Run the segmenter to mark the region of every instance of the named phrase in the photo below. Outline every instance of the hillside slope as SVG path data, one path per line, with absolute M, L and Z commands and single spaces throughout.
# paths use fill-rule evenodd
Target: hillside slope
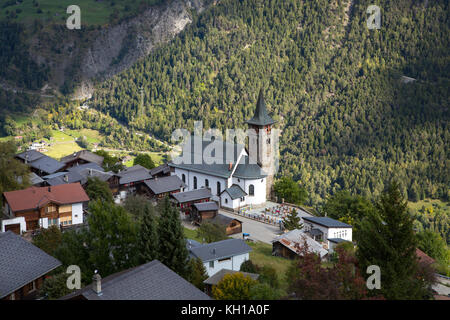
M 449 100 L 449 5 L 447 1 L 381 1 L 382 29 L 369 31 L 366 26 L 368 1 L 289 1 L 222 1 L 216 6 L 207 10 L 176 38 L 127 71 L 102 84 L 93 98 L 93 105 L 133 127 L 143 130 L 168 140 L 174 128 L 192 128 L 193 120 L 204 120 L 204 127 L 230 128 L 243 126 L 243 120 L 249 118 L 254 109 L 259 88 L 264 87 L 267 105 L 283 131 L 280 143 L 281 153 L 281 173 L 292 175 L 306 186 L 311 195 L 310 204 L 320 203 L 327 195 L 344 188 L 369 196 L 376 196 L 392 178 L 400 181 L 410 200 L 432 197 L 448 198 L 449 160 L 448 104 Z M 402 75 L 418 79 L 407 84 L 401 82 Z M 142 111 L 139 89 L 142 85 L 144 90 Z

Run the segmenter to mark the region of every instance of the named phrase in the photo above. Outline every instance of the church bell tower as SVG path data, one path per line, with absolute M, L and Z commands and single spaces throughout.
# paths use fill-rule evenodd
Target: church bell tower
M 271 199 L 274 172 L 275 168 L 274 163 L 275 159 L 274 150 L 274 139 L 272 139 L 272 126 L 276 123 L 268 114 L 263 95 L 262 87 L 259 94 L 254 117 L 246 121 L 250 130 L 248 135 L 249 137 L 249 142 L 248 151 L 250 160 L 257 163 L 267 175 L 266 180 L 266 194 L 267 198 Z

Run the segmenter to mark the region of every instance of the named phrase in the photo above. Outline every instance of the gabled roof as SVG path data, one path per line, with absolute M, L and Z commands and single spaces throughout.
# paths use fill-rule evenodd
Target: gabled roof
M 328 254 L 328 252 L 321 244 L 305 234 L 303 230 L 295 229 L 275 238 L 272 243 L 278 242 L 292 251 L 297 254 L 296 245 L 303 246 L 305 241 L 308 247 L 309 251 L 313 252 L 319 255 L 321 258 Z
M 259 274 L 237 271 L 226 269 L 222 269 L 207 279 L 202 282 L 205 284 L 212 285 L 216 285 L 222 280 L 225 275 L 229 274 L 242 273 L 245 277 L 249 277 L 253 279 L 253 280 L 257 280 L 259 278 Z
M 5 192 L 3 194 L 8 204 L 13 212 L 32 210 L 43 207 L 46 203 L 53 202 L 61 205 L 68 204 L 79 203 L 89 201 L 89 197 L 79 183 L 73 183 L 71 184 L 65 184 L 49 187 L 35 187 L 33 186 L 29 188 L 15 191 Z
M 173 162 L 169 163 L 169 166 L 212 175 L 224 178 L 229 178 L 235 167 L 238 163 L 239 157 L 245 150 L 244 146 L 239 144 L 235 144 L 220 140 L 208 141 L 196 136 L 190 136 L 187 142 L 183 145 L 181 155 L 173 160 Z M 217 155 L 214 150 L 213 146 L 217 146 Z
M 192 256 L 200 258 L 204 262 L 212 261 L 231 257 L 251 252 L 253 250 L 243 240 L 239 239 L 228 239 L 220 241 L 206 244 L 196 247 L 191 248 L 190 252 Z
M 201 189 L 191 190 L 193 191 L 180 192 L 172 194 L 171 195 L 177 202 L 182 203 L 198 200 L 209 198 L 213 197 L 212 196 L 211 190 L 208 188 L 199 188 Z
M 235 220 L 240 222 L 241 223 L 243 222 L 239 220 L 238 219 L 229 217 L 221 214 L 217 214 L 215 217 L 209 220 L 212 223 L 220 224 L 226 226 L 228 226 L 231 222 Z
M 49 255 L 39 248 L 10 231 L 4 233 L 0 233 L 0 299 L 6 296 L 36 279 L 48 273 L 61 265 L 61 262 Z
M 72 161 L 80 159 L 89 162 L 95 163 L 99 165 L 102 165 L 104 159 L 103 157 L 91 152 L 87 150 L 82 150 L 66 156 L 62 158 L 61 159 L 60 161 L 64 163 L 68 163 Z
M 269 115 L 267 111 L 266 105 L 264 100 L 262 87 L 259 93 L 259 94 L 255 112 L 254 117 L 249 120 L 246 121 L 247 124 L 260 126 L 271 125 L 275 123 L 275 122 Z
M 213 201 L 208 201 L 210 202 L 196 203 L 193 205 L 199 212 L 210 211 L 218 210 L 219 208 L 217 203 Z
M 144 182 L 147 187 L 156 195 L 165 193 L 173 191 L 179 190 L 182 188 L 186 187 L 186 184 L 182 182 L 182 181 L 178 176 L 174 175 L 170 176 L 169 176 L 151 179 L 152 180 L 145 180 Z
M 133 182 L 142 181 L 147 180 L 152 178 L 151 173 L 150 175 L 150 170 L 140 165 L 135 165 L 135 166 L 127 168 L 123 171 L 119 172 L 117 175 L 120 177 L 119 182 L 121 184 L 125 184 Z
M 337 244 L 344 242 L 348 242 L 350 241 L 339 238 L 328 238 L 327 240 Z
M 150 173 L 153 177 L 154 176 L 161 173 L 165 174 L 169 174 L 170 172 L 170 166 L 166 163 L 164 164 L 159 166 L 152 169 L 150 169 Z
M 307 217 L 305 216 L 301 218 L 307 222 L 309 222 L 330 228 L 352 228 L 352 226 L 343 222 L 327 217 Z
M 68 172 L 78 172 L 87 169 L 92 169 L 100 171 L 104 171 L 104 169 L 99 165 L 95 163 L 91 162 L 87 163 L 79 165 L 78 164 L 72 167 L 67 169 Z
M 246 196 L 247 194 L 239 185 L 235 184 L 234 184 L 229 188 L 227 188 L 221 193 L 226 192 L 227 192 L 231 198 L 233 200 L 241 198 Z
M 58 171 L 64 167 L 64 163 L 58 161 L 39 152 L 34 150 L 29 150 L 16 155 L 16 157 L 28 163 L 26 164 L 31 167 L 41 171 L 47 174 L 51 174 Z
M 156 259 L 150 262 L 128 270 L 113 274 L 101 280 L 101 296 L 92 290 L 92 284 L 62 298 L 65 300 L 78 297 L 80 296 L 88 300 L 211 300 L 208 296 Z
M 84 185 L 88 180 L 88 178 L 92 178 L 96 177 L 102 181 L 106 181 L 108 180 L 116 174 L 112 172 L 107 172 L 101 171 L 94 169 L 89 168 L 85 168 L 85 169 L 80 170 L 79 169 L 78 174 L 82 176 L 81 184 Z
M 29 175 L 29 178 L 32 185 L 40 184 L 40 183 L 44 182 L 44 179 L 43 179 L 33 172 L 32 171 Z
M 416 255 L 420 263 L 424 263 L 429 265 L 435 263 L 435 260 L 429 256 L 421 250 L 418 248 L 416 248 Z
M 82 176 L 77 172 L 67 172 L 65 173 L 57 176 L 46 180 L 46 183 L 51 186 L 54 186 L 64 184 L 80 182 L 82 181 Z

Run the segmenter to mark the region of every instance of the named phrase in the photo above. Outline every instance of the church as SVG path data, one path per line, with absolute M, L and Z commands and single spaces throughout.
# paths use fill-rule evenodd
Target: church
M 244 207 L 254 207 L 263 206 L 268 198 L 270 198 L 273 182 L 275 154 L 273 145 L 274 143 L 272 126 L 276 123 L 268 114 L 263 95 L 261 89 L 258 99 L 254 116 L 245 122 L 248 126 L 248 148 L 241 144 L 223 141 L 207 140 L 200 136 L 191 136 L 184 145 L 182 153 L 169 164 L 172 168 L 172 174 L 177 175 L 187 186 L 186 191 L 209 187 L 212 195 L 211 200 L 217 201 L 221 208 L 236 211 Z M 220 152 L 212 152 L 215 160 L 219 157 L 219 161 L 212 162 L 206 155 L 212 144 L 220 142 Z

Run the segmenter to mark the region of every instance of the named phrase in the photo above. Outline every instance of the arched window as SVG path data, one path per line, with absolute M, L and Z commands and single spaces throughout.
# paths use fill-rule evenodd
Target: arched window
M 185 174 L 182 174 L 182 182 L 185 183 L 186 182 L 186 178 Z
M 254 196 L 254 185 L 250 184 L 252 185 L 249 185 L 249 194 L 250 196 Z
M 194 176 L 193 180 L 194 184 L 194 187 L 192 188 L 197 189 L 197 177 Z
M 220 182 L 217 182 L 217 195 L 220 195 L 221 187 L 221 186 Z
M 208 188 L 209 186 L 209 180 L 207 179 L 205 179 L 205 187 Z

